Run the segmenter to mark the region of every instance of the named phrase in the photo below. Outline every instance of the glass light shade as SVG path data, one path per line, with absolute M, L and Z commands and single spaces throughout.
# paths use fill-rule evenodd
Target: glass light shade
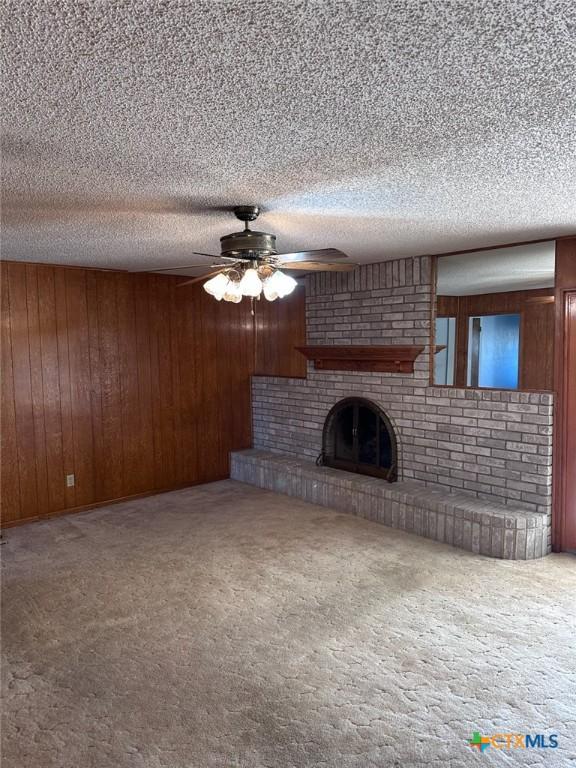
M 223 273 L 220 273 L 215 276 L 203 284 L 204 290 L 219 301 L 223 298 L 229 282 L 229 278 Z
M 242 293 L 240 287 L 240 282 L 238 281 L 229 280 L 226 290 L 224 294 L 223 299 L 228 302 L 237 303 L 241 302 L 242 298 Z
M 280 296 L 274 287 L 274 283 L 270 284 L 271 278 L 268 278 L 263 284 L 263 291 L 265 298 L 269 301 L 274 301 Z
M 240 289 L 243 296 L 254 297 L 258 297 L 262 291 L 262 283 L 255 269 L 249 267 L 244 274 L 240 282 Z
M 278 270 L 275 271 L 275 272 L 267 282 L 270 290 L 276 293 L 278 297 L 282 298 L 290 294 L 296 288 L 297 284 L 295 279 Z

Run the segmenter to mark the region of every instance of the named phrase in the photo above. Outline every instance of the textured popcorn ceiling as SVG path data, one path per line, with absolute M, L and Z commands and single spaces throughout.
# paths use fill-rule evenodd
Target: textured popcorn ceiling
M 574 105 L 576 101 L 576 10 L 571 0 L 454 0 L 309 0 L 209 0 L 205 2 L 77 2 L 8 2 L 4 7 L 4 258 L 134 269 L 188 263 L 191 250 L 218 252 L 218 237 L 236 229 L 236 220 L 213 206 L 255 202 L 265 208 L 258 228 L 277 233 L 280 250 L 336 246 L 360 261 L 374 261 L 404 255 L 450 251 L 576 232 L 576 167 Z

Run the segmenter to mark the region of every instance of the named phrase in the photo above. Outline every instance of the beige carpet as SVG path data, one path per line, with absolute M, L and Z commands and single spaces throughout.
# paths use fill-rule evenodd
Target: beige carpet
M 228 481 L 8 530 L 4 558 L 4 768 L 290 768 L 359 768 L 389 766 L 576 765 L 576 560 L 566 554 L 527 564 L 491 561 L 356 518 Z M 473 732 L 559 733 L 560 749 L 477 752 L 466 744 Z

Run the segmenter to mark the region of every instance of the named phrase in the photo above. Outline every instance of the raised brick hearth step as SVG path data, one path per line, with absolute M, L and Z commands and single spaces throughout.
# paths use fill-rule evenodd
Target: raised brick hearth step
M 464 493 L 452 492 L 441 486 L 412 481 L 389 483 L 383 480 L 324 467 L 318 467 L 314 463 L 271 452 L 253 449 L 231 453 L 231 477 L 236 480 L 303 499 L 309 502 L 329 507 L 487 556 L 513 560 L 537 559 L 547 554 L 548 519 L 546 514 L 484 501 Z

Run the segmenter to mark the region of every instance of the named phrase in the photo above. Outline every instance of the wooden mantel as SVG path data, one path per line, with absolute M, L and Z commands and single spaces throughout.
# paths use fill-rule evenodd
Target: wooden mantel
M 315 370 L 331 370 L 373 372 L 384 372 L 413 373 L 415 360 L 424 349 L 424 346 L 402 346 L 398 345 L 380 346 L 300 346 L 295 348 L 309 360 L 314 360 Z

